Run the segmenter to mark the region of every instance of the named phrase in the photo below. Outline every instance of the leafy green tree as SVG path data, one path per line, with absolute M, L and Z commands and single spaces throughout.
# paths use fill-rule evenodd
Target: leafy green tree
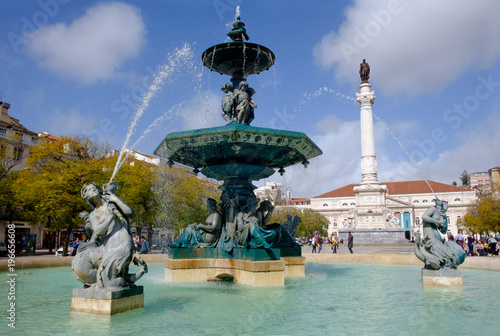
M 135 212 L 136 216 L 130 223 L 138 228 L 147 227 L 148 231 L 148 241 L 152 241 L 153 227 L 156 226 L 155 219 L 156 215 L 159 210 L 159 201 L 157 195 L 152 191 L 159 168 L 157 166 L 138 160 L 130 160 L 121 166 L 114 180 L 119 181 L 120 195 L 123 199 Z
M 462 222 L 463 227 L 466 228 L 475 233 L 492 232 L 500 232 L 500 200 L 490 197 L 486 197 L 479 200 L 468 208 L 468 211 Z
M 209 214 L 206 208 L 206 199 L 210 197 L 219 200 L 220 196 L 220 192 L 218 189 L 219 184 L 209 179 L 197 177 L 186 168 L 180 168 L 175 166 L 170 168 L 166 165 L 161 165 L 157 174 L 153 189 L 158 201 L 158 209 L 155 213 L 155 221 L 158 226 L 175 230 L 177 234 L 181 229 L 185 229 L 189 223 L 204 223 Z
M 27 169 L 20 172 L 13 184 L 15 202 L 23 217 L 31 224 L 43 224 L 49 232 L 55 232 L 62 229 L 66 229 L 68 233 L 64 247 L 64 255 L 67 255 L 67 245 L 71 231 L 80 221 L 78 214 L 84 210 L 88 211 L 88 207 L 80 195 L 81 188 L 84 184 L 94 181 L 100 184 L 107 182 L 106 175 L 110 174 L 110 161 L 106 157 L 109 150 L 108 146 L 99 144 L 82 137 L 61 137 L 60 141 L 41 140 L 32 150 L 27 162 Z
M 10 134 L 0 140 L 0 211 L 2 214 L 7 215 L 11 220 L 15 215 L 15 208 L 13 200 L 13 195 L 12 191 L 13 181 L 16 177 L 16 170 L 18 170 L 29 153 L 28 147 L 24 144 L 20 135 L 14 135 Z
M 289 207 L 289 214 L 293 216 L 298 215 L 302 220 L 299 225 L 297 231 L 296 235 L 302 237 L 307 237 L 313 234 L 318 233 L 323 236 L 326 236 L 329 223 L 328 219 L 324 216 L 317 212 L 311 209 L 301 209 L 293 207 Z M 287 207 L 277 207 L 274 211 L 271 218 L 270 222 L 275 223 L 284 223 L 287 219 L 288 211 Z

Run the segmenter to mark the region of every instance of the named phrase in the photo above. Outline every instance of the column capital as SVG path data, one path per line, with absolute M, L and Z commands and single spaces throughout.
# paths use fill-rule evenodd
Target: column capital
M 365 106 L 370 105 L 370 106 L 374 104 L 375 98 L 374 91 L 370 91 L 372 92 L 364 93 L 356 93 L 356 100 L 361 107 Z
M 375 98 L 374 91 L 370 91 L 371 87 L 370 83 L 362 83 L 360 86 L 360 93 L 356 93 L 356 100 L 359 104 L 361 106 L 373 105 Z

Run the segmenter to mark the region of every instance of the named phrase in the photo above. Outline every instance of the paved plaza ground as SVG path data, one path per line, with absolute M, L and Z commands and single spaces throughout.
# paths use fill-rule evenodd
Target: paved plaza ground
M 414 245 L 411 243 L 403 245 L 389 245 L 391 244 L 383 245 L 354 245 L 353 252 L 357 254 L 371 254 L 375 253 L 380 254 L 394 253 L 398 254 L 413 253 L 414 249 Z M 347 244 L 342 244 L 337 250 L 337 254 L 348 254 L 350 253 L 347 247 Z M 323 244 L 320 254 L 332 254 L 332 250 L 330 248 L 330 244 Z M 304 245 L 302 249 L 303 254 L 311 253 L 312 247 Z

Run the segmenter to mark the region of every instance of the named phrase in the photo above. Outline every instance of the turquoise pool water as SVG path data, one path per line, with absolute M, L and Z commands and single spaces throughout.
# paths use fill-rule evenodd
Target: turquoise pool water
M 0 334 L 39 335 L 219 335 L 480 335 L 495 333 L 500 309 L 500 272 L 461 270 L 464 277 L 464 289 L 422 289 L 419 267 L 410 266 L 307 263 L 306 277 L 287 280 L 283 288 L 256 288 L 226 283 L 171 284 L 163 279 L 163 265 L 153 265 L 147 275 L 137 283 L 145 286 L 145 307 L 109 317 L 70 311 L 72 289 L 80 285 L 68 267 L 19 270 L 16 287 L 16 330 L 9 329 L 4 316 L 0 326 Z M 0 304 L 5 316 L 8 303 L 5 282 L 8 273 L 1 271 L 2 286 Z

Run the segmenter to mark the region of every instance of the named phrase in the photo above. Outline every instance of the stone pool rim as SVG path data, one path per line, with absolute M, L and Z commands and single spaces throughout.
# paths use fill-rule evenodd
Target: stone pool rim
M 413 254 L 409 253 L 385 254 L 381 253 L 369 254 L 341 254 L 321 253 L 317 254 L 303 253 L 307 263 L 348 263 L 381 264 L 406 265 L 423 267 L 423 263 Z M 46 255 L 40 256 L 16 256 L 15 261 L 15 269 L 19 270 L 33 268 L 60 267 L 71 266 L 72 257 L 58 257 Z M 465 261 L 458 269 L 473 269 L 493 271 L 500 271 L 500 257 L 475 257 L 467 257 Z M 168 254 L 150 254 L 141 256 L 148 264 L 163 264 L 168 257 Z M 0 261 L 0 271 L 8 271 L 8 258 L 2 258 Z

